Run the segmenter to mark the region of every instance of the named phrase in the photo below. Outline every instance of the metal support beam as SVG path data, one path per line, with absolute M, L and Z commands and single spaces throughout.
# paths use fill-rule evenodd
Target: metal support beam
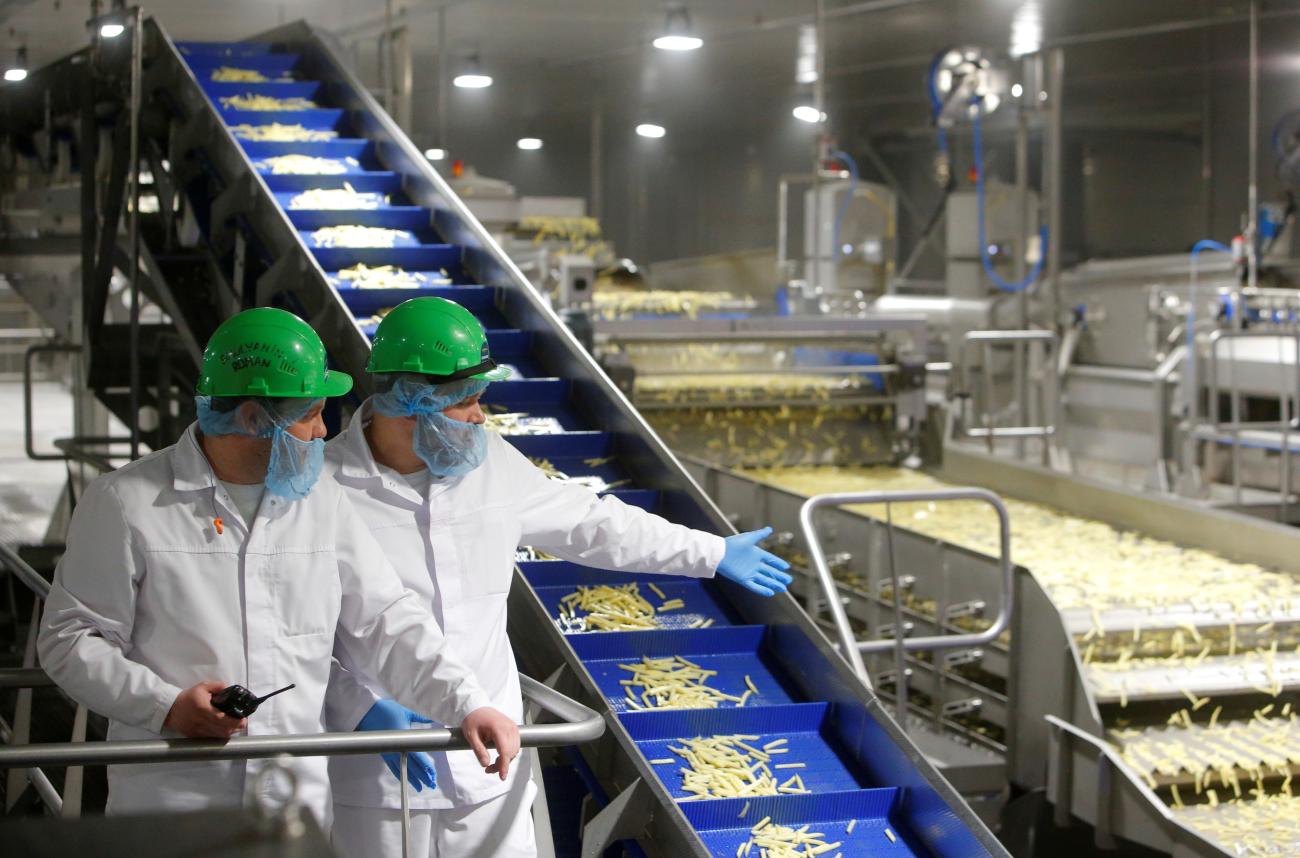
M 1050 51 L 1047 58 L 1048 74 L 1048 129 L 1044 162 L 1044 183 L 1047 187 L 1048 224 L 1049 238 L 1047 252 L 1047 270 L 1049 321 L 1052 330 L 1057 330 L 1060 323 L 1059 312 L 1060 279 L 1062 270 L 1061 255 L 1063 244 L 1063 187 L 1064 183 L 1063 160 L 1064 155 L 1063 102 L 1065 66 L 1064 49 L 1056 48 Z
M 642 779 L 638 777 L 593 818 L 583 829 L 581 858 L 599 858 L 608 848 L 619 840 L 636 838 L 642 836 L 653 815 L 655 803 L 652 794 Z

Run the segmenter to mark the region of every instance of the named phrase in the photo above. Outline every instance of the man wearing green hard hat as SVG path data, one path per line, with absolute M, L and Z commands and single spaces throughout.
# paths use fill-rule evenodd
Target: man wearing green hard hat
M 79 500 L 46 606 L 38 646 L 42 665 L 67 694 L 110 719 L 109 739 L 210 738 L 323 732 L 322 714 L 335 648 L 378 677 L 406 707 L 463 727 L 485 768 L 504 770 L 518 749 L 518 726 L 492 704 L 463 663 L 449 653 L 438 623 L 415 595 L 408 592 L 334 480 L 320 480 L 325 428 L 320 416 L 325 398 L 350 391 L 352 378 L 327 368 L 324 345 L 307 324 L 283 310 L 264 308 L 240 312 L 217 328 L 204 353 L 197 399 L 198 420 L 177 443 L 94 480 Z M 109 813 L 139 813 L 241 805 L 247 795 L 283 801 L 290 787 L 282 778 L 259 778 L 266 760 L 109 766 Z M 299 798 L 327 825 L 331 808 L 325 758 L 299 756 L 289 762 Z M 488 743 L 499 749 L 500 759 L 489 766 Z M 251 709 L 248 701 L 282 690 Z
M 523 713 L 517 669 L 507 632 L 506 611 L 516 549 L 523 544 L 573 562 L 604 569 L 709 577 L 720 573 L 765 596 L 784 590 L 790 579 L 785 562 L 757 547 L 767 530 L 724 538 L 680 526 L 580 485 L 553 480 L 498 435 L 487 432 L 479 400 L 491 382 L 507 378 L 510 370 L 493 362 L 483 327 L 465 308 L 442 298 L 420 297 L 399 304 L 379 323 L 368 368 L 376 389 L 341 434 L 327 445 L 328 468 L 407 585 L 432 609 L 453 649 L 472 669 L 497 707 L 519 721 Z M 413 756 L 408 774 L 420 791 L 410 797 L 412 855 L 481 857 L 536 855 L 530 808 L 535 791 L 524 764 L 499 780 L 486 779 L 465 752 Z M 349 858 L 402 856 L 402 792 L 391 768 L 372 755 L 331 759 L 330 771 L 335 803 L 334 844 Z M 389 697 L 383 678 L 345 658 L 325 700 L 338 717 L 327 719 L 332 729 L 399 729 L 422 721 Z M 347 719 L 368 701 L 372 706 L 360 723 Z

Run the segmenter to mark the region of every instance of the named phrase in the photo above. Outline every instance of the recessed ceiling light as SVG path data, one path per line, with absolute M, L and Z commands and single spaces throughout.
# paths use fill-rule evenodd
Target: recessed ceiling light
M 635 130 L 639 136 L 650 138 L 661 138 L 665 136 L 666 132 L 664 127 L 654 124 L 645 123 L 637 126 Z
M 538 150 L 543 148 L 543 142 L 540 138 L 528 137 L 517 139 L 517 148 L 524 150 Z

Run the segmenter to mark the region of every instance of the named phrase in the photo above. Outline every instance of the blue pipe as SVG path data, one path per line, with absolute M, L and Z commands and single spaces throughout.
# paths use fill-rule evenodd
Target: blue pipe
M 1195 271 L 1197 258 L 1201 252 L 1208 250 L 1226 253 L 1232 252 L 1230 247 L 1214 240 L 1204 239 L 1196 242 L 1190 252 L 1190 261 L 1193 278 L 1193 287 L 1189 299 L 1189 308 L 1185 328 L 1185 344 L 1189 358 L 1193 353 L 1193 349 L 1196 316 Z
M 949 151 L 946 129 L 938 123 L 943 104 L 936 87 L 936 77 L 939 64 L 952 48 L 945 48 L 933 57 L 927 73 L 927 91 L 931 107 L 932 117 L 937 127 L 937 138 L 939 149 L 946 157 Z
M 1016 293 L 1024 291 L 1035 283 L 1040 276 L 1047 253 L 1048 239 L 1048 229 L 1046 225 L 1040 226 L 1040 253 L 1031 270 L 1023 280 L 1013 283 L 1006 281 L 994 270 L 988 251 L 985 218 L 985 184 L 983 162 L 982 123 L 982 111 L 979 99 L 975 99 L 972 125 L 976 179 L 978 218 L 978 237 L 981 261 L 987 275 L 997 288 L 1003 291 Z

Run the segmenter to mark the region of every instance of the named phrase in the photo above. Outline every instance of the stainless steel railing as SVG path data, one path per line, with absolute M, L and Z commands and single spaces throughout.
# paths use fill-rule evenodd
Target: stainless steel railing
M 35 667 L 35 641 L 40 615 L 40 606 L 49 593 L 50 585 L 9 546 L 0 544 L 0 570 L 8 570 L 36 596 L 24 651 L 23 667 L 0 670 L 0 687 L 17 687 L 19 691 L 13 726 L 0 718 L 0 745 L 25 744 L 30 728 L 32 701 L 31 688 L 53 684 L 42 670 Z M 80 816 L 82 773 L 80 767 L 70 767 L 65 778 L 65 790 L 62 796 L 55 790 L 48 777 L 38 766 L 32 765 L 9 773 L 6 793 L 8 808 L 12 806 L 21 792 L 23 778 L 28 781 L 45 804 L 55 813 L 66 818 Z M 84 741 L 88 711 L 78 703 L 74 718 L 73 741 Z
M 895 690 L 900 723 L 905 723 L 907 705 L 906 652 L 980 646 L 993 642 L 1009 627 L 1014 603 L 1014 568 L 1011 562 L 1009 517 L 1003 501 L 993 492 L 977 488 L 956 488 L 925 491 L 875 491 L 823 494 L 809 498 L 800 509 L 800 522 L 807 544 L 811 562 L 816 572 L 839 639 L 839 649 L 852 668 L 868 686 L 872 684 L 861 654 L 894 650 L 896 664 Z M 979 633 L 926 636 L 905 639 L 900 584 L 894 556 L 891 504 L 918 501 L 946 502 L 971 500 L 984 502 L 993 507 L 999 519 L 1000 539 L 999 563 L 1001 592 L 998 611 L 989 627 Z M 821 507 L 838 507 L 848 504 L 884 504 L 886 510 L 885 529 L 895 631 L 892 639 L 859 641 L 850 624 L 814 523 L 814 513 Z
M 1226 439 L 1230 447 L 1234 505 L 1243 502 L 1242 467 L 1243 434 L 1255 430 L 1276 433 L 1279 456 L 1279 473 L 1278 486 L 1281 520 L 1286 522 L 1292 496 L 1292 435 L 1300 432 L 1300 418 L 1293 416 L 1300 406 L 1300 329 L 1293 326 L 1286 328 L 1273 328 L 1238 330 L 1215 329 L 1208 337 L 1208 412 L 1210 445 L 1206 452 L 1208 470 L 1213 471 L 1213 453 L 1220 441 Z M 1241 339 L 1260 340 L 1276 340 L 1278 349 L 1276 356 L 1278 419 L 1270 421 L 1248 421 L 1243 418 L 1243 401 L 1246 395 L 1240 386 L 1248 381 L 1238 376 L 1235 345 Z M 1229 349 L 1226 383 L 1220 374 L 1221 348 L 1226 342 Z M 1229 420 L 1223 420 L 1220 398 L 1225 392 L 1229 399 Z M 1292 353 L 1286 354 L 1282 346 L 1289 340 Z M 1194 390 L 1190 395 L 1194 398 L 1200 394 Z
M 237 737 L 227 740 L 191 739 L 163 739 L 95 742 L 45 743 L 0 748 L 0 768 L 16 768 L 46 765 L 56 766 L 134 764 L 157 762 L 207 761 L 295 756 L 321 756 L 463 750 L 470 747 L 459 728 L 432 729 Z M 562 723 L 520 725 L 522 747 L 557 747 L 591 742 L 601 736 L 606 728 L 601 714 L 522 673 L 520 677 L 524 699 L 561 719 Z
M 1023 441 L 1032 438 L 1041 438 L 1042 463 L 1050 463 L 1052 447 L 1058 444 L 1059 427 L 1061 423 L 1058 366 L 1060 344 L 1056 332 L 1043 330 L 979 330 L 966 332 L 961 342 L 956 362 L 961 368 L 957 381 L 961 420 L 954 423 L 954 429 L 967 438 L 984 439 L 989 453 L 994 453 L 996 439 L 1007 438 L 1017 440 L 1019 458 L 1024 458 Z M 1011 348 L 1011 400 L 1019 426 L 997 426 L 995 352 L 998 347 Z M 982 380 L 978 389 L 972 387 L 971 378 L 976 368 L 971 358 L 972 347 L 979 347 L 982 359 L 977 367 Z M 1041 351 L 1035 376 L 1035 350 Z

